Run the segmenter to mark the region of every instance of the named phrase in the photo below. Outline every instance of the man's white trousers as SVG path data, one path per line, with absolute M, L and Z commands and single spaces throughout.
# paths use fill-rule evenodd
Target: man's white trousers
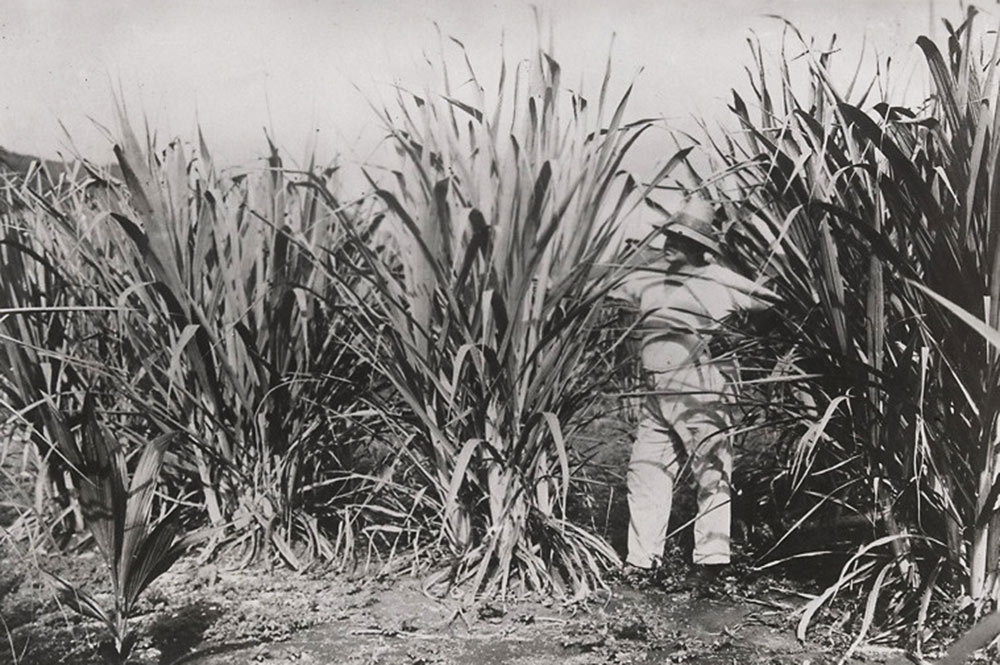
M 691 340 L 675 341 L 648 342 L 643 349 L 643 362 L 652 394 L 646 398 L 627 473 L 627 482 L 630 513 L 627 563 L 646 569 L 662 556 L 666 539 L 675 481 L 681 468 L 682 457 L 687 459 L 697 484 L 698 513 L 694 521 L 694 563 L 708 565 L 730 563 L 732 448 L 726 431 L 730 424 L 727 406 L 725 376 L 704 357 L 692 358 Z

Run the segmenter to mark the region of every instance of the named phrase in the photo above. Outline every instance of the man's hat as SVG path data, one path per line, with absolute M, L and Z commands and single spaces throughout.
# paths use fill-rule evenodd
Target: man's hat
M 689 241 L 715 253 L 719 253 L 720 249 L 712 223 L 714 212 L 710 204 L 701 199 L 691 199 L 660 228 L 660 232 L 666 237 L 666 243 L 669 244 L 671 238 L 679 238 Z

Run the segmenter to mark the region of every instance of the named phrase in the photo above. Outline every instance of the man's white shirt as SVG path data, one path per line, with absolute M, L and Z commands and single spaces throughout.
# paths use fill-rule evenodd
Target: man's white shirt
M 672 270 L 666 265 L 656 264 L 636 269 L 625 277 L 620 287 L 613 293 L 635 302 L 644 318 L 641 329 L 652 331 L 698 332 L 716 328 L 721 320 L 740 310 L 757 309 L 767 306 L 763 299 L 776 298 L 771 291 L 724 266 L 712 263 L 701 267 L 687 266 Z

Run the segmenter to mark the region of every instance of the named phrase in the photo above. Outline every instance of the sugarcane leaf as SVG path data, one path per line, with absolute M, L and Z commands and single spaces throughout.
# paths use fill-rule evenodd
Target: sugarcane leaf
M 133 607 L 137 599 L 146 588 L 169 568 L 192 547 L 212 538 L 222 535 L 226 531 L 227 525 L 208 527 L 192 531 L 182 532 L 179 513 L 174 512 L 168 514 L 156 524 L 149 536 L 141 543 L 139 551 L 135 552 L 124 595 L 128 607 Z
M 152 504 L 165 453 L 169 447 L 182 436 L 178 431 L 159 436 L 144 447 L 139 462 L 132 476 L 129 489 L 128 504 L 125 516 L 121 574 L 124 582 L 130 578 L 135 558 L 152 531 L 151 514 Z
M 960 107 L 954 93 L 957 89 L 954 79 L 939 50 L 934 42 L 924 35 L 918 37 L 916 43 L 923 52 L 931 73 L 939 99 L 944 108 L 948 122 L 953 129 L 961 126 L 961 116 Z
M 176 342 L 174 342 L 170 351 L 170 362 L 168 366 L 168 370 L 169 376 L 174 377 L 180 376 L 182 372 L 181 363 L 181 359 L 186 353 L 187 347 L 197 332 L 199 324 L 187 324 L 181 331 Z
M 271 533 L 271 541 L 275 546 L 282 558 L 293 570 L 300 571 L 303 567 L 301 562 L 295 553 L 289 541 L 286 537 L 276 530 Z
M 54 573 L 46 570 L 41 570 L 54 587 L 59 600 L 67 605 L 74 611 L 83 616 L 99 620 L 114 631 L 115 627 L 114 622 L 93 596 Z
M 566 515 L 566 504 L 569 494 L 570 476 L 569 459 L 565 441 L 560 423 L 555 413 L 550 412 L 546 412 L 542 414 L 548 425 L 555 447 L 556 453 L 560 468 L 560 472 L 562 483 L 562 490 L 560 494 L 560 515 Z
M 125 515 L 127 507 L 126 476 L 123 451 L 110 437 L 97 420 L 94 396 L 87 394 L 81 416 L 82 422 L 79 439 L 81 462 L 78 469 L 78 491 L 84 519 L 110 567 L 116 574 L 120 567 Z
M 448 266 L 452 265 L 451 246 L 450 241 L 453 236 L 451 213 L 449 201 L 450 178 L 443 178 L 435 183 L 433 191 L 435 218 L 437 228 L 442 240 L 439 250 L 442 264 Z
M 427 243 L 425 237 L 420 228 L 414 220 L 400 203 L 394 194 L 385 189 L 377 189 L 375 193 L 381 198 L 398 217 L 410 233 L 413 240 L 419 248 L 437 277 L 441 277 L 435 254 Z
M 176 514 L 170 514 L 154 526 L 145 524 L 147 531 L 142 539 L 137 539 L 131 552 L 122 585 L 125 608 L 132 608 L 143 590 L 174 562 L 169 559 L 175 539 L 179 531 L 176 521 Z
M 807 631 L 816 613 L 840 591 L 853 581 L 864 576 L 874 567 L 876 562 L 869 561 L 848 572 L 843 572 L 837 582 L 829 586 L 821 593 L 806 603 L 796 629 L 796 637 L 801 641 L 805 641 Z
M 909 283 L 930 297 L 937 302 L 957 318 L 977 332 L 983 339 L 994 347 L 1000 349 L 1000 330 L 994 328 L 981 319 L 971 314 L 953 302 L 935 292 L 926 286 L 908 279 Z
M 469 220 L 471 228 L 471 238 L 467 244 L 461 266 L 455 280 L 456 289 L 462 289 L 469 275 L 477 256 L 487 257 L 490 252 L 491 231 L 480 211 L 474 208 L 469 212 Z
M 444 502 L 445 525 L 450 524 L 459 510 L 457 500 L 459 492 L 466 479 L 466 473 L 473 456 L 483 441 L 479 439 L 470 439 L 464 443 L 454 461 L 452 472 Z
M 168 212 L 160 194 L 159 187 L 149 169 L 144 163 L 142 152 L 133 136 L 125 140 L 125 149 L 118 145 L 113 148 L 132 197 L 133 205 L 142 218 L 145 235 L 148 241 L 148 256 L 155 257 L 154 268 L 157 272 L 157 277 L 162 281 L 178 296 L 183 293 L 173 229 L 172 220 L 166 219 Z M 127 134 L 132 134 L 123 118 L 123 131 Z
M 482 112 L 472 106 L 452 97 L 444 96 L 443 99 L 451 105 L 463 111 L 478 123 L 482 122 L 484 116 Z
M 861 645 L 868 634 L 875 619 L 875 614 L 879 598 L 888 573 L 897 567 L 897 561 L 888 561 L 881 569 L 876 577 L 868 594 L 860 626 L 851 644 L 841 658 L 846 662 L 852 656 Z
M 922 210 L 929 220 L 939 220 L 942 215 L 940 206 L 928 188 L 927 184 L 917 171 L 912 160 L 902 152 L 890 136 L 886 135 L 866 113 L 849 104 L 839 104 L 838 110 L 868 144 L 884 154 L 889 161 L 895 173 L 903 179 L 909 193 L 917 199 Z
M 642 197 L 644 199 L 656 188 L 660 186 L 663 182 L 677 167 L 685 162 L 694 148 L 688 147 L 679 150 L 672 155 L 649 182 L 646 185 Z

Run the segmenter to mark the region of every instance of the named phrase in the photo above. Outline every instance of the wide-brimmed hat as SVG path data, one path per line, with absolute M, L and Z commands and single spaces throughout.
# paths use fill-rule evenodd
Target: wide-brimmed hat
M 720 251 L 719 243 L 715 238 L 715 232 L 712 222 L 714 215 L 714 211 L 709 203 L 700 199 L 690 199 L 680 210 L 674 214 L 660 227 L 660 232 L 665 236 L 665 245 L 669 246 L 671 238 L 681 238 L 715 253 Z

